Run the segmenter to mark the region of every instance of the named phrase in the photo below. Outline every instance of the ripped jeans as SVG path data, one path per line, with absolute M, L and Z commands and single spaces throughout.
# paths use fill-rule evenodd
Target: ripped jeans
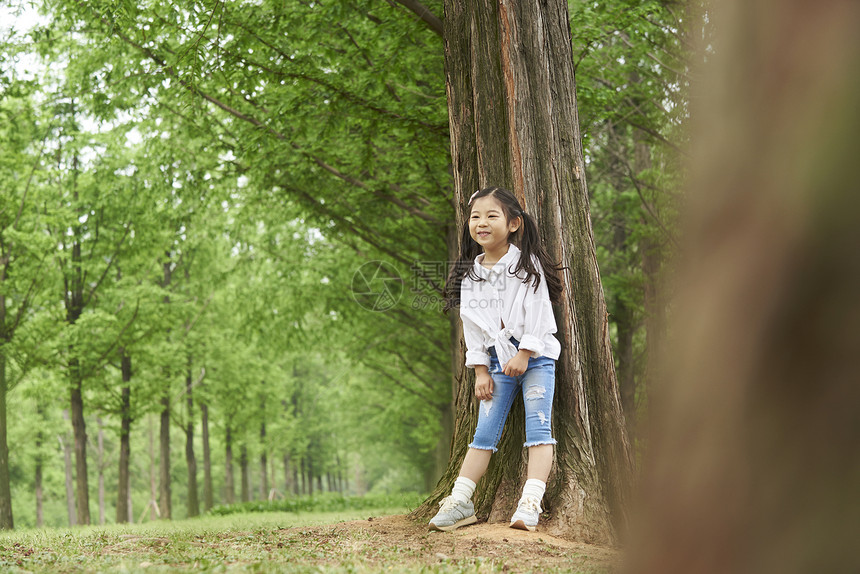
M 557 443 L 552 436 L 551 417 L 555 379 L 555 360 L 545 357 L 529 358 L 527 370 L 517 378 L 503 374 L 494 347 L 489 349 L 491 363 L 489 369 L 494 385 L 492 399 L 480 401 L 477 427 L 470 448 L 496 451 L 507 416 L 517 392 L 522 391 L 525 406 L 526 434 L 526 447 Z M 512 338 L 512 342 L 518 348 L 519 342 Z

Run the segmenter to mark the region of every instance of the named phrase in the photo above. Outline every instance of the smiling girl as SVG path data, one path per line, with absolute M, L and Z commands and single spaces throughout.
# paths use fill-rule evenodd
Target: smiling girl
M 452 269 L 446 285 L 446 311 L 459 306 L 466 346 L 466 367 L 475 369 L 475 395 L 481 401 L 476 431 L 451 494 L 440 502 L 440 509 L 430 522 L 430 529 L 449 531 L 477 521 L 471 499 L 477 483 L 486 471 L 492 454 L 496 450 L 509 411 L 517 393 L 522 393 L 525 405 L 528 458 L 527 480 L 518 507 L 511 520 L 510 527 L 535 531 L 541 511 L 541 503 L 552 463 L 555 440 L 552 435 L 551 419 L 554 390 L 555 362 L 560 353 L 560 344 L 554 336 L 556 329 L 551 303 L 560 297 L 562 286 L 556 274 L 559 269 L 551 260 L 541 245 L 536 222 L 523 209 L 510 191 L 496 186 L 476 191 L 468 201 L 469 217 L 462 231 L 460 257 Z

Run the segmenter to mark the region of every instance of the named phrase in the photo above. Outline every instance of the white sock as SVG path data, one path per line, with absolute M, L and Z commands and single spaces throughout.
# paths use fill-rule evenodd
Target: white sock
M 466 477 L 460 476 L 456 480 L 452 490 L 452 496 L 461 503 L 468 503 L 471 499 L 476 487 L 476 483 Z
M 546 483 L 537 479 L 528 479 L 525 484 L 521 500 L 526 497 L 535 497 L 539 502 L 542 501 L 546 488 Z

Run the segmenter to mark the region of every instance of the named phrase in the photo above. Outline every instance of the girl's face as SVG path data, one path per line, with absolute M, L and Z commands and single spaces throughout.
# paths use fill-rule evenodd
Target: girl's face
M 469 219 L 469 229 L 471 237 L 483 248 L 484 252 L 493 252 L 502 248 L 507 247 L 509 235 L 517 231 L 521 223 L 521 219 L 517 217 L 508 222 L 500 202 L 491 195 L 474 200 Z

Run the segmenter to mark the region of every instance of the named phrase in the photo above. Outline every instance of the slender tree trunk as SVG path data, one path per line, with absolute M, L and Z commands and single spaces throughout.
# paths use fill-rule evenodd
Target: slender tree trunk
M 43 503 L 43 460 L 42 447 L 44 440 L 44 433 L 43 429 L 44 423 L 44 410 L 41 402 L 37 397 L 37 418 L 36 423 L 38 427 L 36 435 L 35 485 L 36 507 L 36 526 L 39 528 L 43 527 L 44 522 Z
M 130 402 L 131 360 L 130 356 L 126 354 L 125 349 L 121 349 L 121 368 L 123 385 L 121 391 L 121 404 L 120 417 L 121 421 L 120 436 L 119 471 L 116 513 L 116 523 L 124 523 L 129 521 L 133 513 L 130 503 L 130 433 L 131 421 Z
M 242 444 L 240 448 L 240 467 L 241 489 L 241 502 L 250 502 L 250 481 L 247 448 L 245 444 Z
M 104 431 L 101 417 L 96 418 L 98 428 L 97 439 L 97 456 L 98 478 L 98 494 L 99 516 L 99 524 L 102 525 L 105 523 L 105 496 L 104 473 Z
M 70 396 L 72 425 L 75 441 L 75 464 L 76 508 L 77 524 L 86 525 L 90 524 L 87 466 L 87 443 L 86 426 L 83 411 L 82 383 L 78 359 L 71 359 L 69 368 L 73 383 Z
M 562 278 L 566 290 L 558 311 L 558 335 L 563 347 L 557 365 L 555 411 L 565 415 L 552 417 L 556 441 L 556 460 L 544 501 L 550 517 L 546 524 L 550 531 L 594 542 L 611 542 L 625 523 L 625 507 L 632 477 L 632 461 L 608 335 L 606 308 L 597 267 L 578 124 L 568 10 L 563 0 L 536 3 L 507 0 L 464 3 L 445 1 L 445 57 L 454 180 L 457 230 L 465 221 L 464 205 L 473 190 L 490 185 L 505 185 L 521 199 L 527 212 L 536 217 L 549 254 L 568 267 Z M 509 520 L 525 478 L 523 449 L 524 425 L 521 397 L 512 408 L 504 436 L 476 496 L 476 512 L 492 521 Z M 458 328 L 455 371 L 455 426 L 451 461 L 435 492 L 414 514 L 425 518 L 434 511 L 436 502 L 449 492 L 467 449 L 476 416 L 473 373 L 463 368 L 464 347 Z
M 211 456 L 209 436 L 208 406 L 204 403 L 200 405 L 201 415 L 203 451 L 204 479 L 203 493 L 204 503 L 204 510 L 208 511 L 214 506 L 211 464 Z
M 155 520 L 160 513 L 157 509 L 157 502 L 158 496 L 156 474 L 155 437 L 153 416 L 150 414 L 148 418 L 149 426 L 149 458 L 150 462 L 149 471 L 150 495 L 149 508 L 150 520 Z
M 74 490 L 73 465 L 72 462 L 72 451 L 70 443 L 73 439 L 66 432 L 65 440 L 62 436 L 58 436 L 60 443 L 64 453 L 65 473 L 65 482 L 68 518 L 70 527 L 77 524 Z M 63 412 L 64 419 L 69 422 L 70 418 L 67 408 Z
M 268 483 L 268 466 L 266 440 L 266 401 L 265 388 L 266 384 L 264 380 L 260 384 L 261 390 L 260 397 L 260 414 L 261 418 L 259 435 L 260 439 L 261 451 L 259 464 L 260 472 L 260 482 L 261 494 L 260 499 L 267 500 L 269 490 Z
M 194 429 L 192 384 L 191 361 L 190 355 L 188 361 L 188 368 L 186 376 L 187 414 L 186 439 L 186 447 L 185 451 L 188 476 L 188 488 L 187 511 L 188 517 L 194 517 L 200 515 L 199 508 L 197 478 L 197 465 L 194 450 Z
M 170 468 L 170 399 L 168 395 L 164 395 L 161 400 L 162 408 L 160 422 L 160 431 L 159 500 L 159 506 L 162 518 L 167 519 L 172 519 L 171 479 Z
M 90 525 L 87 455 L 86 449 L 87 443 L 86 427 L 83 409 L 82 387 L 83 379 L 75 348 L 70 345 L 68 369 L 70 381 L 70 412 L 75 441 L 76 497 L 76 515 L 78 525 Z M 81 243 L 80 244 L 81 231 L 80 226 L 76 225 L 72 227 L 74 240 L 71 251 L 71 262 L 72 276 L 66 282 L 66 292 L 63 297 L 66 302 L 66 322 L 73 326 L 82 313 L 84 306 L 84 288 L 82 270 Z M 76 153 L 73 158 L 73 179 L 76 186 L 78 164 L 79 158 Z M 75 187 L 74 202 L 78 201 L 78 192 Z
M 0 529 L 13 529 L 14 525 L 11 501 L 9 455 L 7 436 L 7 396 L 8 392 L 6 372 L 6 356 L 0 349 Z M 0 312 L 4 316 L 0 316 L 0 328 L 5 328 L 5 297 L 0 303 Z
M 228 423 L 226 428 L 225 443 L 225 500 L 227 504 L 235 504 L 235 491 L 233 466 L 232 439 L 231 428 Z

